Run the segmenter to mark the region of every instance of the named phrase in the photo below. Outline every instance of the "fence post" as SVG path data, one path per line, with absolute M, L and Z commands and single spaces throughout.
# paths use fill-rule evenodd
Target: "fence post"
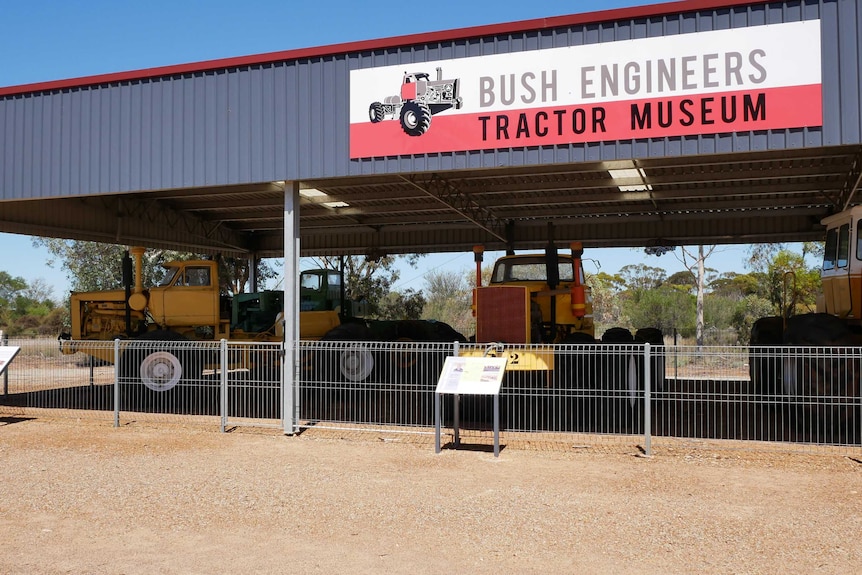
M 298 394 L 296 393 L 300 380 L 299 349 L 299 338 L 293 337 L 288 348 L 286 340 L 281 343 L 282 366 L 281 375 L 283 431 L 285 435 L 295 435 L 298 430 L 298 420 L 296 416 L 297 403 L 296 399 Z
M 453 396 L 453 441 L 456 448 L 460 443 L 460 438 L 459 434 L 460 424 L 460 395 L 456 393 Z M 453 357 L 458 357 L 460 350 L 459 341 L 453 341 Z
M 651 364 L 650 366 L 651 353 L 650 342 L 644 343 L 644 436 L 644 444 L 645 455 L 651 456 Z
M 228 363 L 227 352 L 227 339 L 220 339 L 220 413 L 221 417 L 220 430 L 224 434 L 226 430 L 228 414 L 228 372 L 227 367 Z
M 119 383 L 120 375 L 120 356 L 119 351 L 120 343 L 120 339 L 115 339 L 114 342 L 114 427 L 119 427 L 120 423 L 120 387 Z
M 7 365 L 7 369 L 3 371 L 3 396 L 8 395 L 8 376 L 9 368 Z M 0 329 L 0 346 L 6 346 L 8 343 L 8 337 L 4 331 Z

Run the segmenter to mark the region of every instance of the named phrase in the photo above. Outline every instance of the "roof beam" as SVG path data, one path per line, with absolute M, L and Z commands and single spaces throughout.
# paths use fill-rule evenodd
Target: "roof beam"
M 496 218 L 492 212 L 478 204 L 460 190 L 436 174 L 433 174 L 430 179 L 421 182 L 417 176 L 400 177 L 406 182 L 436 199 L 493 236 L 501 241 L 506 242 L 505 231 L 505 224 Z

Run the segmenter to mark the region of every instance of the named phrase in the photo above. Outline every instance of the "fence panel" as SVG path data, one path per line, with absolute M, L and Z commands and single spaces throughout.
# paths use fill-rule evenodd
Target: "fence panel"
M 283 398 L 281 381 L 283 353 L 281 343 L 257 342 L 227 342 L 225 349 L 227 354 L 224 377 L 226 395 L 223 399 L 224 418 L 225 426 L 247 425 L 269 427 L 281 427 Z M 214 375 L 221 376 L 221 365 Z
M 446 357 L 452 354 L 453 344 L 422 342 L 383 342 L 351 341 L 318 342 L 300 342 L 299 353 L 300 368 L 298 418 L 301 428 L 321 424 L 336 427 L 347 424 L 420 428 L 432 428 L 434 424 L 434 412 L 433 393 Z
M 670 346 L 663 349 L 666 371 L 664 385 L 653 387 L 653 433 L 657 436 L 686 438 L 749 440 L 792 443 L 799 447 L 807 445 L 860 446 L 860 419 L 862 412 L 859 394 L 860 348 L 750 347 L 696 347 Z
M 171 422 L 179 419 L 172 416 L 198 417 L 218 417 L 220 413 L 219 356 L 219 342 L 153 339 L 120 341 L 118 353 L 118 404 L 121 413 L 135 413 L 145 415 L 147 419 L 164 420 L 166 416 L 171 416 Z
M 20 348 L 19 353 L 0 378 L 0 414 L 21 414 L 32 413 L 36 410 L 62 416 L 69 413 L 74 417 L 83 417 L 97 419 L 111 419 L 113 407 L 113 365 L 83 353 L 61 354 L 57 340 L 53 338 L 33 339 L 20 339 L 10 338 L 3 344 Z M 97 342 L 93 344 L 107 354 L 111 353 L 113 342 Z

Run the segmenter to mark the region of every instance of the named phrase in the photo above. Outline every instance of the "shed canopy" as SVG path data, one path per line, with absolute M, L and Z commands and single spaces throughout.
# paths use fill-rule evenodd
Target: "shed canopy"
M 587 247 L 678 245 L 823 240 L 822 218 L 858 201 L 862 146 L 840 146 L 755 153 L 738 153 L 602 162 L 363 176 L 300 182 L 300 231 L 302 255 L 364 254 L 469 251 L 478 243 L 489 249 L 532 249 L 545 245 L 549 239 L 562 243 L 579 240 Z M 255 253 L 278 258 L 283 252 L 285 182 L 264 182 L 255 184 L 2 203 L 2 231 L 174 248 L 190 248 L 206 253 Z M 186 232 L 181 246 L 171 240 L 177 227 Z

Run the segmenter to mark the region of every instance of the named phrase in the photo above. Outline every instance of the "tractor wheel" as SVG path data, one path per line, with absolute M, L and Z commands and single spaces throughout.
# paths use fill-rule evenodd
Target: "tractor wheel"
M 337 374 L 345 380 L 353 382 L 361 382 L 367 380 L 371 375 L 375 366 L 375 358 L 367 346 L 361 343 L 371 339 L 366 325 L 355 323 L 345 323 L 334 328 L 324 335 L 321 341 L 341 342 L 357 342 L 337 349 L 334 353 L 334 362 Z
M 780 356 L 781 352 L 780 347 L 783 342 L 784 319 L 780 317 L 770 316 L 761 318 L 755 321 L 751 329 L 749 351 L 749 374 L 753 392 L 765 400 L 767 406 L 771 407 L 777 400 L 777 396 L 782 393 L 782 372 Z
M 159 392 L 168 391 L 177 385 L 181 379 L 183 374 L 183 366 L 179 359 L 173 353 L 166 351 L 157 351 L 147 354 L 139 365 L 139 373 L 141 381 L 146 387 L 154 391 Z
M 138 349 L 138 362 L 132 364 L 138 367 L 134 370 L 135 380 L 140 382 L 153 391 L 162 392 L 172 389 L 182 380 L 194 377 L 192 350 L 178 350 L 174 348 L 169 350 L 157 349 Z M 164 341 L 173 342 L 188 341 L 183 336 L 168 330 L 157 330 L 144 333 L 136 339 L 140 341 Z
M 379 102 L 375 102 L 370 105 L 369 110 L 369 118 L 372 123 L 378 123 L 384 119 L 384 108 L 382 103 Z
M 619 327 L 607 329 L 601 340 L 606 347 L 617 345 L 619 349 L 606 350 L 597 357 L 597 383 L 601 388 L 602 404 L 601 415 L 598 423 L 600 432 L 623 432 L 629 426 L 632 412 L 632 399 L 636 396 L 637 382 L 636 364 L 633 360 L 631 346 L 634 340 L 630 330 Z
M 195 370 L 190 368 L 193 351 L 185 349 L 180 350 L 175 347 L 141 346 L 129 342 L 124 347 L 120 359 L 121 409 L 152 411 L 159 411 L 167 409 L 174 409 L 178 391 L 174 389 L 180 382 L 186 380 Z M 173 342 L 185 341 L 184 337 L 174 332 L 166 330 L 158 330 L 143 333 L 135 340 L 140 341 L 156 342 L 160 341 Z
M 862 365 L 857 357 L 846 349 L 860 346 L 859 336 L 850 329 L 844 321 L 828 314 L 818 313 L 789 317 L 784 334 L 784 345 L 801 347 L 794 353 L 789 353 L 783 363 L 783 376 L 784 392 L 788 396 L 798 428 L 815 440 L 834 441 L 854 426 L 846 424 L 858 413 L 860 392 L 860 376 Z
M 649 343 L 652 347 L 652 351 L 650 363 L 651 385 L 651 389 L 655 392 L 659 392 L 663 390 L 665 382 L 665 360 L 663 352 L 664 339 L 663 334 L 660 329 L 648 327 L 637 330 L 634 336 L 635 343 Z M 642 373 L 642 366 L 639 364 L 637 372 Z
M 427 105 L 412 101 L 405 102 L 401 110 L 400 120 L 403 131 L 410 136 L 420 136 L 426 132 L 430 128 L 431 118 L 431 112 Z
M 594 386 L 595 370 L 595 355 L 596 339 L 587 333 L 574 332 L 567 335 L 562 341 L 563 346 L 556 350 L 553 385 L 556 391 L 551 398 L 551 412 L 557 414 L 557 427 L 558 431 L 583 432 L 589 431 L 596 407 L 594 399 L 595 393 L 591 391 Z

